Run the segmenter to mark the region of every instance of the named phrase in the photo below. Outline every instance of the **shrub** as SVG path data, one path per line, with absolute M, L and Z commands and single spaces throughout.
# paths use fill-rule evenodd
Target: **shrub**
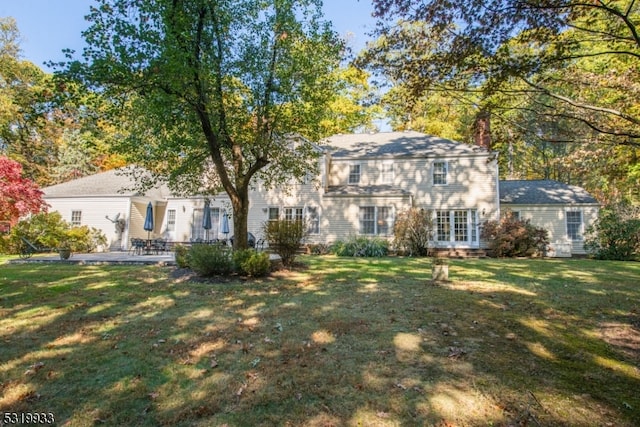
M 604 208 L 600 211 L 599 216 L 595 223 L 586 230 L 584 248 L 592 256 L 598 259 L 615 260 L 636 260 L 640 255 L 640 209 L 623 204 Z
M 246 274 L 253 277 L 261 277 L 265 276 L 269 274 L 271 270 L 271 262 L 268 253 L 264 252 L 258 252 L 252 251 L 252 254 L 242 263 L 241 270 Z
M 481 234 L 482 238 L 487 240 L 489 249 L 494 256 L 499 257 L 509 257 L 543 255 L 547 250 L 549 243 L 547 230 L 530 224 L 529 220 L 518 220 L 509 213 L 498 221 L 488 221 L 483 224 L 481 230 Z
M 19 253 L 22 246 L 21 236 L 31 242 L 36 246 L 55 249 L 61 247 L 67 247 L 76 252 L 89 252 L 95 250 L 98 246 L 107 244 L 106 236 L 97 229 L 85 226 L 75 227 L 63 219 L 59 212 L 40 213 L 20 221 L 12 228 L 10 233 L 6 238 L 4 250 L 9 253 Z
M 433 221 L 431 212 L 424 209 L 410 208 L 409 210 L 399 213 L 395 222 L 394 229 L 394 245 L 398 251 L 410 256 L 425 256 L 428 254 L 429 244 L 433 236 Z
M 188 255 L 188 264 L 198 275 L 206 277 L 217 275 L 225 275 L 233 272 L 233 265 L 231 251 L 227 248 L 217 245 L 195 244 L 190 248 Z
M 264 224 L 263 228 L 265 237 L 268 243 L 270 249 L 280 256 L 282 263 L 285 267 L 291 266 L 294 262 L 298 251 L 306 234 L 307 227 L 304 221 L 296 220 L 271 220 Z
M 308 245 L 309 251 L 311 254 L 316 255 L 326 255 L 330 253 L 331 253 L 331 246 L 327 244 L 321 243 L 317 244 L 310 244 Z
M 189 249 L 186 245 L 176 245 L 174 248 L 176 264 L 181 268 L 189 268 L 189 263 L 188 259 Z
M 235 270 L 242 274 L 247 274 L 242 265 L 252 256 L 252 254 L 256 252 L 252 249 L 248 248 L 249 249 L 239 249 L 234 251 L 232 255 L 233 262 Z
M 352 236 L 346 241 L 336 241 L 332 247 L 332 251 L 335 255 L 340 256 L 380 257 L 388 255 L 389 249 L 389 241 L 375 237 L 371 238 L 363 236 Z

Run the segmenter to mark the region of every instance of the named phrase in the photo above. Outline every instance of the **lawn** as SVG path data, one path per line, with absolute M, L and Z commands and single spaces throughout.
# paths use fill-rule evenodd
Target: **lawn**
M 583 260 L 455 260 L 450 264 L 450 282 L 432 283 L 429 259 L 302 257 L 305 266 L 260 280 L 197 281 L 170 267 L 42 265 L 0 265 L 0 412 L 52 413 L 58 426 L 277 426 L 403 426 L 412 425 L 467 426 L 507 425 L 640 426 L 640 264 Z

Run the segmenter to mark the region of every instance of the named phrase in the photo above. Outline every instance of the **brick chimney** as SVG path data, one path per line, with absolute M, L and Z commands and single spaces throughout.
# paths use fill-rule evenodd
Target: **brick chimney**
M 475 120 L 474 125 L 474 138 L 476 145 L 486 148 L 487 150 L 491 150 L 491 142 L 490 119 L 490 112 L 482 110 L 478 113 Z

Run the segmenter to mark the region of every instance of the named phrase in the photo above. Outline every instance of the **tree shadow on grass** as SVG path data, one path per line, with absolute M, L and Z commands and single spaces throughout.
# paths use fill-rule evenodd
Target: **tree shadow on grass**
M 2 350 L 0 411 L 54 411 L 62 425 L 355 425 L 510 425 L 526 423 L 548 425 L 638 424 L 638 379 L 632 344 L 621 345 L 597 331 L 611 331 L 610 322 L 636 328 L 631 311 L 638 300 L 637 292 L 622 283 L 596 298 L 592 292 L 601 291 L 600 278 L 584 287 L 566 277 L 568 269 L 562 262 L 546 272 L 544 266 L 457 261 L 452 264 L 453 281 L 437 286 L 431 285 L 427 260 L 341 260 L 333 258 L 312 258 L 310 270 L 295 271 L 268 279 L 240 282 L 212 283 L 176 280 L 167 269 L 147 268 L 141 270 L 77 268 L 87 279 L 74 282 L 62 277 L 37 286 L 30 305 L 13 307 L 28 290 L 17 285 L 3 293 L 0 303 L 15 325 L 24 318 L 25 324 L 3 333 L 3 340 L 22 344 Z M 50 291 L 59 286 L 71 286 L 62 294 Z M 527 269 L 540 270 L 533 279 Z M 26 279 L 37 281 L 39 271 Z

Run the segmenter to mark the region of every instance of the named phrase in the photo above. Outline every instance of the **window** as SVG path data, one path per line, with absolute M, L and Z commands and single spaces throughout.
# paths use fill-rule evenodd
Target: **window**
M 74 226 L 79 226 L 81 225 L 82 211 L 72 211 L 71 214 L 71 225 Z
M 309 234 L 319 234 L 319 215 L 317 207 L 306 207 L 307 219 L 307 230 Z
M 375 207 L 360 207 L 360 233 L 364 234 L 375 235 Z
M 450 218 L 449 211 L 436 211 L 436 235 L 438 241 L 450 241 Z
M 388 235 L 391 230 L 390 226 L 392 221 L 391 212 L 391 207 L 378 207 L 376 215 L 376 226 L 377 224 L 376 234 L 383 235 Z
M 212 229 L 206 230 L 203 226 L 204 209 L 194 209 L 193 216 L 193 221 L 191 227 L 191 240 L 209 240 L 219 238 L 221 218 L 220 217 L 220 208 L 210 208 Z M 168 217 L 168 228 L 171 215 L 169 210 Z M 174 215 L 174 224 L 175 222 L 175 213 Z
M 454 241 L 459 242 L 467 242 L 469 237 L 468 233 L 469 225 L 467 221 L 468 216 L 468 212 L 465 210 L 457 210 L 453 212 L 454 216 Z
M 204 211 L 203 209 L 195 209 L 193 213 L 193 219 L 191 229 L 191 239 L 195 241 L 204 240 L 205 231 L 203 227 L 202 227 Z
M 348 183 L 351 184 L 358 184 L 360 181 L 361 169 L 360 164 L 350 164 L 349 168 L 349 172 Z
M 467 210 L 436 211 L 435 225 L 436 227 L 436 240 L 440 242 L 455 242 L 473 244 L 478 242 L 478 227 L 477 210 L 473 209 L 465 209 Z
M 303 208 L 301 207 L 285 207 L 284 210 L 284 216 L 285 220 L 293 220 L 302 221 L 303 219 Z
M 176 219 L 176 210 L 171 209 L 167 211 L 167 231 L 175 231 Z
M 578 211 L 566 211 L 567 236 L 574 241 L 582 240 L 582 212 Z
M 270 207 L 268 211 L 268 220 L 270 221 L 274 221 L 279 219 L 279 208 L 277 207 Z
M 379 207 L 371 206 L 367 206 L 365 207 L 360 207 L 360 234 L 371 235 L 386 235 L 390 234 L 393 228 L 393 208 L 388 206 Z
M 438 161 L 433 163 L 433 185 L 447 185 L 447 163 L 442 161 Z
M 394 165 L 392 161 L 386 161 L 381 164 L 381 178 L 380 180 L 382 184 L 392 184 L 394 180 Z

